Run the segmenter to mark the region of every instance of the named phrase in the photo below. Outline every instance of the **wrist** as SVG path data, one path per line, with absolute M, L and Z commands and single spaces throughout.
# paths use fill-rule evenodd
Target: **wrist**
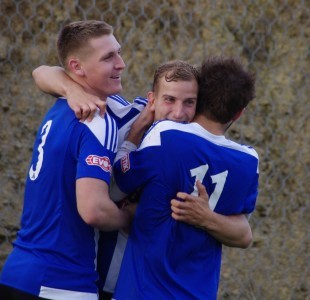
M 132 127 L 129 132 L 126 138 L 126 140 L 132 143 L 137 146 L 139 145 L 142 138 L 144 134 L 147 129 L 148 128 L 139 127 L 141 128 L 133 127 Z
M 74 83 L 72 79 L 68 79 L 70 80 L 67 80 L 63 82 L 62 81 L 62 86 L 63 96 L 66 98 L 68 98 L 70 94 L 71 95 L 78 89 L 77 84 Z
M 216 230 L 218 226 L 217 225 L 217 213 L 211 211 L 207 218 L 204 219 L 202 223 L 202 227 L 205 231 L 212 232 Z

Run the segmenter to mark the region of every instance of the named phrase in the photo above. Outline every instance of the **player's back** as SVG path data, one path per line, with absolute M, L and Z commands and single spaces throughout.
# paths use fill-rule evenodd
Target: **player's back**
M 117 300 L 124 299 L 121 290 L 131 293 L 131 299 L 139 295 L 138 299 L 216 299 L 220 270 L 221 245 L 210 235 L 201 229 L 173 220 L 171 216 L 170 200 L 175 197 L 177 192 L 195 193 L 195 180 L 200 179 L 206 187 L 209 195 L 211 204 L 217 212 L 227 215 L 231 214 L 250 213 L 254 208 L 257 190 L 257 156 L 255 151 L 227 140 L 222 136 L 212 135 L 197 124 L 181 124 L 169 121 L 163 121 L 154 126 L 146 136 L 138 151 L 129 156 L 130 169 L 125 172 L 120 187 L 124 184 L 126 192 L 126 185 L 124 181 L 143 185 L 143 189 L 126 251 L 116 296 Z M 131 170 L 136 168 L 138 172 L 132 172 L 132 182 L 126 175 L 130 176 Z M 123 286 L 128 279 L 130 283 L 128 290 Z M 127 277 L 134 273 L 138 275 L 132 280 Z

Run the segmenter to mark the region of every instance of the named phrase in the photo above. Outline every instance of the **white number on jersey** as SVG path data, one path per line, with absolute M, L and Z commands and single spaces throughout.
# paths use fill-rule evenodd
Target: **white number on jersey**
M 41 142 L 38 147 L 38 149 L 37 149 L 39 153 L 37 162 L 35 168 L 35 170 L 33 165 L 31 165 L 29 172 L 29 176 L 32 181 L 36 180 L 38 176 L 42 166 L 43 161 L 44 151 L 43 147 L 45 144 L 47 136 L 48 135 L 52 124 L 52 120 L 50 120 L 46 122 L 41 131 Z
M 228 174 L 227 170 L 223 172 L 215 175 L 211 175 L 212 183 L 216 184 L 215 188 L 212 194 L 210 195 L 209 200 L 209 205 L 211 210 L 214 210 L 223 190 L 226 180 Z M 198 180 L 202 182 L 209 168 L 208 164 L 206 164 L 190 170 L 192 178 L 193 177 L 195 177 L 195 182 L 194 189 L 191 195 L 198 196 L 198 191 L 196 185 L 196 181 Z

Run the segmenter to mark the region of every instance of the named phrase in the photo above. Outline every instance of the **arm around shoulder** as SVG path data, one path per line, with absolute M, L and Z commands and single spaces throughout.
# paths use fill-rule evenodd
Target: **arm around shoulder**
M 43 65 L 33 70 L 32 75 L 34 79 L 35 83 L 40 90 L 46 93 L 57 97 L 61 96 L 65 97 L 68 101 L 68 103 L 78 119 L 91 121 L 96 113 L 97 109 L 99 109 L 101 115 L 104 115 L 106 107 L 106 103 L 105 100 L 101 99 L 97 96 L 86 92 L 81 85 L 76 82 L 70 77 L 67 74 L 63 68 L 58 66 L 49 66 Z
M 46 93 L 57 97 L 60 96 L 66 96 L 67 85 L 72 81 L 66 74 L 63 68 L 58 66 L 51 66 L 41 65 L 32 71 L 32 76 L 34 80 L 37 87 L 42 91 Z

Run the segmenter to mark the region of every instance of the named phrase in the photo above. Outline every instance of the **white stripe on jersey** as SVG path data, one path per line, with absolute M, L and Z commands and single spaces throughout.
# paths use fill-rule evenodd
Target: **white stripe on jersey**
M 122 102 L 115 100 L 121 98 L 118 96 L 114 96 L 107 99 L 107 105 L 110 110 L 112 118 L 115 116 L 119 131 L 119 142 L 118 146 L 120 146 L 124 140 L 127 135 L 131 125 L 134 122 L 146 105 L 148 101 L 146 98 L 138 97 L 131 103 L 125 100 Z
M 98 243 L 100 234 L 99 233 L 99 229 L 95 228 L 94 229 L 94 234 L 95 250 L 95 254 L 96 254 L 95 256 L 94 265 L 97 266 L 98 250 Z
M 128 105 L 131 103 L 119 95 L 111 95 L 113 96 L 109 96 L 107 99 L 107 102 L 109 102 L 109 99 L 112 99 L 112 101 L 116 101 L 120 103 L 124 106 Z
M 117 137 L 117 131 L 118 131 L 116 123 L 114 119 L 106 113 L 104 117 L 108 126 L 109 133 L 107 137 L 107 148 L 110 149 L 115 149 L 117 145 L 118 142 Z M 112 135 L 111 133 L 112 131 Z M 116 131 L 116 135 L 115 133 Z
M 113 293 L 114 291 L 122 261 L 125 250 L 125 249 L 127 242 L 128 236 L 125 232 L 119 231 L 118 234 L 117 241 L 113 255 L 108 272 L 106 280 L 104 285 L 103 290 L 107 292 Z
M 134 114 L 135 115 L 133 110 L 132 109 L 134 108 L 141 112 L 146 105 L 148 101 L 147 99 L 140 97 L 135 98 L 133 102 L 131 103 L 126 100 L 122 98 L 120 98 L 124 100 L 119 102 L 120 96 L 112 96 L 108 98 L 107 99 L 107 105 L 109 108 L 118 118 L 122 118 L 127 115 L 130 114 L 130 115 Z
M 105 113 L 104 117 L 99 116 L 99 111 L 97 111 L 92 121 L 91 122 L 85 121 L 82 123 L 87 126 L 97 138 L 98 140 L 105 148 L 114 152 L 117 150 L 118 138 L 117 126 L 115 120 L 108 115 L 110 114 Z
M 136 97 L 133 102 L 139 104 L 143 105 L 144 107 L 148 102 L 148 100 L 146 98 L 140 97 Z
M 217 145 L 246 153 L 255 157 L 258 159 L 258 155 L 256 151 L 252 148 L 248 146 L 239 144 L 235 142 L 225 138 L 222 134 L 221 136 L 212 134 L 206 130 L 200 125 L 197 123 L 189 123 L 185 124 L 167 120 L 161 121 L 154 123 L 153 127 L 151 127 L 149 131 L 143 140 L 140 146 L 137 150 L 139 150 L 151 146 L 161 145 L 160 132 L 171 130 L 176 130 L 190 133 L 201 137 Z
M 51 288 L 49 287 L 41 286 L 39 296 L 40 297 L 48 299 L 59 300 L 67 299 L 74 300 L 97 300 L 98 298 L 97 293 L 93 293 L 79 292 L 67 290 Z

